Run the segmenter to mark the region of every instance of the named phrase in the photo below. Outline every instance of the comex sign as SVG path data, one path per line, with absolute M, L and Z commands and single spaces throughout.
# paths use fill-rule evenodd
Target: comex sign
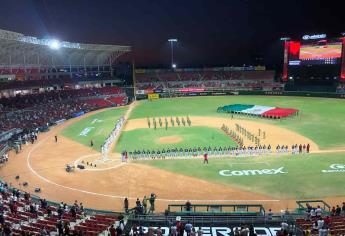
M 228 170 L 221 170 L 219 171 L 219 175 L 224 176 L 241 176 L 260 175 L 270 175 L 285 174 L 289 172 L 283 171 L 284 167 L 279 167 L 281 168 L 274 169 L 270 169 L 252 170 L 232 170 L 234 171 Z
M 305 35 L 301 38 L 303 38 L 303 40 L 308 40 L 319 39 L 323 39 L 327 37 L 327 35 L 325 34 L 317 34 L 315 35 Z
M 320 172 L 327 173 L 341 172 L 345 172 L 345 164 L 331 164 L 330 167 L 331 168 L 327 170 L 323 170 Z

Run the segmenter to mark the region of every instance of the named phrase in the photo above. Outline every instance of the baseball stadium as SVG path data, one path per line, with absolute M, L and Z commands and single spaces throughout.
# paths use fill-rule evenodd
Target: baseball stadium
M 257 235 L 279 235 L 280 230 L 290 231 L 291 235 L 304 235 L 309 230 L 314 235 L 321 233 L 324 227 L 313 226 L 314 222 L 332 220 L 327 229 L 330 235 L 343 235 L 345 231 L 345 191 L 344 186 L 345 158 L 345 37 L 337 37 L 318 39 L 284 39 L 284 51 L 283 73 L 278 80 L 275 71 L 262 66 L 241 66 L 178 68 L 172 62 L 172 68 L 136 68 L 134 63 L 130 64 L 129 84 L 119 74 L 118 59 L 132 53 L 132 46 L 78 43 L 44 39 L 0 29 L 0 197 L 1 223 L 12 231 L 13 236 L 28 232 L 38 236 L 44 230 L 50 235 L 114 235 L 110 232 L 115 228 L 118 235 L 191 235 L 188 228 L 179 229 L 181 223 L 195 225 L 194 231 L 207 235 L 236 235 L 236 227 L 253 228 Z M 173 221 L 178 223 L 177 229 L 171 228 Z M 172 50 L 176 40 L 170 40 Z M 142 234 L 132 233 L 140 228 Z

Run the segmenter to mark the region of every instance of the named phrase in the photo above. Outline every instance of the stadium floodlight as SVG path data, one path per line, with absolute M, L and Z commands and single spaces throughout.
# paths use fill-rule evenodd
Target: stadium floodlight
M 176 44 L 178 40 L 175 38 L 172 38 L 168 39 L 168 42 L 170 42 L 171 48 L 171 65 L 174 70 L 176 68 L 176 64 L 175 64 L 174 63 L 174 59 L 173 57 L 174 55 L 173 51 L 174 45 L 175 42 Z M 174 68 L 174 64 L 175 66 Z
M 280 40 L 283 41 L 288 41 L 292 39 L 289 37 L 281 37 Z
M 340 34 L 343 36 L 345 36 L 345 32 L 344 32 Z
M 50 41 L 49 46 L 51 49 L 58 50 L 60 47 L 61 46 L 59 41 L 57 40 L 51 40 L 51 43 Z

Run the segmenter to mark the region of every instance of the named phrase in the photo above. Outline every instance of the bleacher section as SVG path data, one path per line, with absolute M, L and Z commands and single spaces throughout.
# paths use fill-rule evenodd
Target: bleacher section
M 33 129 L 38 127 L 45 126 L 50 123 L 63 119 L 67 119 L 80 112 L 86 112 L 97 109 L 114 106 L 126 105 L 128 101 L 127 95 L 125 93 L 121 88 L 115 87 L 105 87 L 103 88 L 98 88 L 58 90 L 49 92 L 25 95 L 19 95 L 15 97 L 4 98 L 0 98 L 1 107 L 0 108 L 0 133 L 15 128 L 21 128 L 25 130 Z
M 67 230 L 72 234 L 79 235 L 96 236 L 103 232 L 107 232 L 108 228 L 116 223 L 119 219 L 116 215 L 110 214 L 89 213 L 88 211 L 83 208 L 82 204 L 77 202 L 73 206 L 68 206 L 65 204 L 60 204 L 59 206 L 55 206 L 48 203 L 43 199 L 36 200 L 31 198 L 29 194 L 21 192 L 15 189 L 11 190 L 6 183 L 0 182 L 0 213 L 3 220 L 4 227 L 9 228 L 13 236 L 26 235 L 41 235 L 45 231 L 49 235 L 60 235 L 57 233 L 61 231 L 61 235 L 67 235 Z
M 229 89 L 236 91 L 258 91 L 256 90 L 271 91 L 277 88 L 282 88 L 282 84 L 274 82 L 274 71 L 225 71 L 193 69 L 193 71 L 188 71 L 186 68 L 186 71 L 177 71 L 155 70 L 146 71 L 145 73 L 137 73 L 136 76 L 137 86 L 139 90 L 162 89 L 196 88 Z

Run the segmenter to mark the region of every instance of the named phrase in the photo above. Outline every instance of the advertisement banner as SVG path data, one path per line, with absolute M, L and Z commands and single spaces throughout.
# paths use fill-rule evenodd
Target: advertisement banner
M 155 99 L 159 99 L 159 94 L 155 93 L 150 93 L 152 94 L 148 94 L 148 99 L 150 100 Z
M 73 118 L 81 116 L 86 113 L 84 111 L 80 111 L 82 112 L 75 113 L 71 115 Z
M 144 95 L 145 94 L 145 90 L 137 90 L 136 93 L 138 95 Z
M 192 92 L 203 92 L 206 90 L 203 88 L 183 88 L 178 90 L 180 91 L 178 92 L 187 92 L 185 93 Z
M 145 94 L 147 94 L 154 93 L 153 89 L 145 89 Z

